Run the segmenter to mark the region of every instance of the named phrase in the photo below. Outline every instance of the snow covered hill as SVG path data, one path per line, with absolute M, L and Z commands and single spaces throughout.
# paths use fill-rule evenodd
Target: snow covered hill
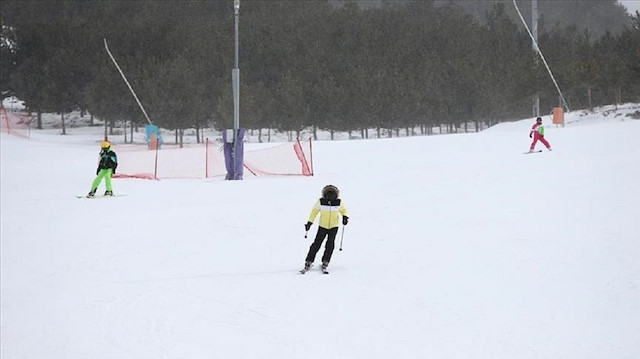
M 554 151 L 528 155 L 530 119 L 498 125 L 482 133 L 356 141 L 321 141 L 314 143 L 314 178 L 250 178 L 243 181 L 199 180 L 114 180 L 114 191 L 126 197 L 90 200 L 73 197 L 89 191 L 98 150 L 95 135 L 61 136 L 35 132 L 30 140 L 1 136 L 1 357 L 62 359 L 163 358 L 331 359 L 444 358 L 507 359 L 530 358 L 640 358 L 640 145 L 640 104 L 600 109 L 594 114 L 570 113 L 565 128 L 555 128 L 545 116 L 546 135 Z M 335 250 L 328 276 L 316 271 L 298 275 L 317 225 L 305 240 L 303 226 L 324 184 L 338 185 L 352 220 L 338 235 L 344 251 Z

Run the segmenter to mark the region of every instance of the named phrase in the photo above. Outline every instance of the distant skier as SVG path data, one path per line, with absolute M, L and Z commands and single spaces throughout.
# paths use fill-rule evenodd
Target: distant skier
M 90 192 L 88 193 L 87 197 L 94 197 L 95 193 L 103 178 L 104 178 L 106 187 L 105 196 L 113 196 L 111 177 L 115 174 L 118 163 L 116 153 L 112 150 L 108 141 L 103 141 L 101 144 L 101 150 L 99 156 L 100 157 L 98 167 L 96 173 L 97 177 L 93 181 Z
M 533 142 L 531 144 L 529 152 L 534 152 L 535 146 L 538 141 L 542 142 L 550 152 L 551 151 L 551 147 L 547 140 L 544 137 L 544 127 L 542 124 L 542 118 L 537 116 L 536 123 L 532 127 L 529 136 L 531 138 L 533 138 Z
M 322 197 L 317 200 L 312 209 L 307 223 L 305 225 L 305 230 L 309 231 L 318 213 L 320 213 L 319 227 L 314 241 L 311 245 L 305 260 L 305 266 L 302 272 L 306 272 L 312 265 L 325 237 L 328 237 L 322 259 L 322 270 L 326 271 L 330 261 L 335 245 L 335 240 L 340 222 L 344 225 L 347 225 L 349 219 L 347 209 L 343 201 L 339 197 L 339 191 L 337 187 L 332 185 L 327 185 L 322 190 Z

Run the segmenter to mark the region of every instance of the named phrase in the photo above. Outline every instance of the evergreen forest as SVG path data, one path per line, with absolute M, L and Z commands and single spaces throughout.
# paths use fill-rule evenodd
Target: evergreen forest
M 358 1 L 242 1 L 239 13 L 240 127 L 257 130 L 268 129 L 297 133 L 304 129 L 356 132 L 371 138 L 370 129 L 392 134 L 400 131 L 429 133 L 434 126 L 446 126 L 454 130 L 472 123 L 480 126 L 532 116 L 533 98 L 539 96 L 541 114 L 546 115 L 560 103 L 559 94 L 539 56 L 534 52 L 530 35 L 515 14 L 513 1 L 381 1 L 375 6 L 364 6 Z M 213 128 L 221 130 L 233 125 L 233 98 L 231 74 L 234 63 L 234 5 L 232 0 L 96 1 L 65 0 L 51 1 L 0 1 L 1 95 L 21 98 L 32 113 L 67 113 L 78 110 L 114 124 L 144 125 L 148 122 L 105 50 L 105 40 L 153 123 L 169 130 Z M 640 102 L 640 13 L 630 14 L 614 0 L 572 2 L 541 0 L 537 41 L 571 111 L 615 103 Z M 531 0 L 517 0 L 528 22 L 531 26 Z M 561 19 L 576 19 L 572 24 Z

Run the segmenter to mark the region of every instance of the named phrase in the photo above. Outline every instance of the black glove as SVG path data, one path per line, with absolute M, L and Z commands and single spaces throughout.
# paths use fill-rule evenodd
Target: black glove
M 530 131 L 529 137 L 532 138 L 533 133 L 531 132 Z
M 347 216 L 343 216 L 342 219 L 342 223 L 343 225 L 347 225 L 348 223 L 349 218 Z
M 96 171 L 96 175 L 98 175 L 100 171 L 100 169 L 99 167 Z
M 309 230 L 311 227 L 313 223 L 312 222 L 308 222 L 303 226 L 305 226 L 305 230 L 308 231 L 309 231 Z
M 112 175 L 115 175 L 116 174 L 116 170 L 114 167 L 112 170 Z

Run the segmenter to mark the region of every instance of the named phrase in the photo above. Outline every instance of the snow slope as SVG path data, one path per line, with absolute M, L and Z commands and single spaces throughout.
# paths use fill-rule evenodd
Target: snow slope
M 126 197 L 90 200 L 73 197 L 87 192 L 93 178 L 100 134 L 63 136 L 34 132 L 30 141 L 1 134 L 1 358 L 6 359 L 29 358 L 67 359 L 158 358 L 333 358 L 508 358 L 601 358 L 634 359 L 640 358 L 640 155 L 640 122 L 625 115 L 640 108 L 632 103 L 617 109 L 601 109 L 595 114 L 569 113 L 566 128 L 556 128 L 543 118 L 554 151 L 527 155 L 531 119 L 499 125 L 478 134 L 472 134 L 351 141 L 321 141 L 314 143 L 315 178 L 249 178 L 243 181 L 201 180 L 114 180 L 114 191 Z M 317 226 L 305 240 L 303 225 L 323 186 L 330 183 L 339 186 L 352 220 L 339 234 L 344 250 L 335 251 L 328 276 L 314 270 L 303 276 L 298 274 Z

